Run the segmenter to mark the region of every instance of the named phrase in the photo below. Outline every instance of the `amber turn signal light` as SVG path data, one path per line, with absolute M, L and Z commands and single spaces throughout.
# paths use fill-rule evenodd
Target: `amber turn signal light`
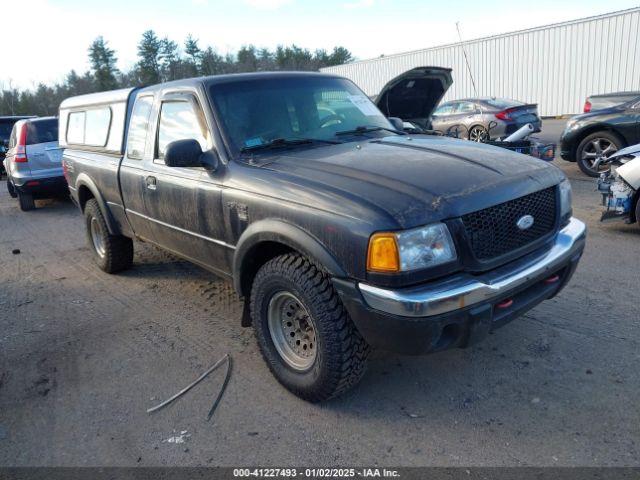
M 400 271 L 400 265 L 398 247 L 395 234 L 389 233 L 375 233 L 370 239 L 367 260 L 367 270 L 371 272 L 380 272 L 387 273 Z

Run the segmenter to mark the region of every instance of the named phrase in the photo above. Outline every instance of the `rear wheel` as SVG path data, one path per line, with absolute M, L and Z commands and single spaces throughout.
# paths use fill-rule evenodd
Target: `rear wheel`
M 603 163 L 604 160 L 624 146 L 624 142 L 616 135 L 609 132 L 604 131 L 591 134 L 584 138 L 577 147 L 576 154 L 576 158 L 578 165 L 582 172 L 591 177 L 598 177 L 600 173 L 609 169 L 609 165 Z
M 95 199 L 90 199 L 86 204 L 84 212 L 86 225 L 87 239 L 99 267 L 104 271 L 108 273 L 115 273 L 130 268 L 133 261 L 133 242 L 130 238 L 119 235 L 110 235 L 107 225 L 99 205 Z
M 9 195 L 13 198 L 17 198 L 17 194 L 15 188 L 11 182 L 10 179 L 7 179 L 7 188 Z
M 468 139 L 475 142 L 486 142 L 489 138 L 488 131 L 482 126 L 478 125 L 473 127 L 469 130 Z
M 258 342 L 265 361 L 278 381 L 294 394 L 308 401 L 319 402 L 340 395 L 358 382 L 364 374 L 370 348 L 355 327 L 344 307 L 328 276 L 306 258 L 296 254 L 286 254 L 273 259 L 261 267 L 254 280 L 250 302 L 252 319 Z
M 23 211 L 29 211 L 35 209 L 35 202 L 33 196 L 30 194 L 23 193 L 18 191 L 17 193 L 20 209 Z

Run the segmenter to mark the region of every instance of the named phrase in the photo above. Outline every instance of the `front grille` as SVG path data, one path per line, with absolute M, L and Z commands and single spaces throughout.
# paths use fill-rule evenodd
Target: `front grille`
M 556 199 L 555 186 L 488 208 L 462 216 L 462 221 L 470 243 L 471 250 L 477 260 L 490 260 L 527 245 L 550 233 L 554 229 L 556 217 Z M 531 215 L 534 219 L 534 223 L 529 229 L 521 230 L 517 225 L 517 221 L 526 215 Z

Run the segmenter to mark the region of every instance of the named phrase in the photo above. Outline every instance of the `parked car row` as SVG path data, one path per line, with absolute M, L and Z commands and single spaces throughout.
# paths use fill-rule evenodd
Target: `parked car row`
M 439 82 L 434 95 L 420 97 L 420 88 L 414 88 L 413 80 L 408 79 L 404 86 L 406 91 L 404 101 L 399 103 L 400 98 L 395 98 L 397 111 L 391 112 L 385 102 L 387 93 L 384 89 L 377 100 L 379 108 L 389 116 L 401 116 L 413 108 L 405 127 L 407 131 L 416 132 L 430 130 L 448 136 L 479 142 L 490 142 L 506 137 L 525 125 L 531 124 L 533 133 L 541 131 L 542 121 L 539 117 L 536 104 L 529 104 L 516 100 L 492 97 L 467 98 L 448 101 L 438 105 L 449 85 Z M 640 142 L 640 92 L 615 92 L 589 96 L 585 101 L 583 114 L 575 116 L 568 121 L 561 137 L 561 157 L 567 161 L 576 162 L 581 170 L 587 175 L 595 177 L 609 168 L 606 159 L 622 148 Z M 432 74 L 449 69 L 431 67 Z

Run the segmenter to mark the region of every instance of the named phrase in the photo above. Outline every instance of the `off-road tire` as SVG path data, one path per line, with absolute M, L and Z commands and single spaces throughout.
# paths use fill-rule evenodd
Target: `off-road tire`
M 89 199 L 86 204 L 84 210 L 87 241 L 90 249 L 94 255 L 96 262 L 101 269 L 108 273 L 115 273 L 130 268 L 133 262 L 133 254 L 134 252 L 132 239 L 124 236 L 110 234 L 102 212 L 96 199 Z M 98 253 L 94 245 L 91 230 L 91 222 L 95 217 L 100 227 L 105 253 L 103 256 Z
M 598 178 L 601 172 L 595 172 L 589 165 L 585 164 L 582 158 L 583 151 L 595 138 L 602 138 L 614 144 L 618 151 L 625 146 L 624 142 L 619 136 L 614 133 L 606 131 L 598 131 L 587 136 L 581 141 L 576 149 L 576 162 L 582 172 L 590 177 Z
M 33 196 L 34 195 L 17 192 L 17 195 L 20 209 L 23 211 L 28 211 L 33 210 L 36 208 Z
M 365 373 L 370 347 L 359 333 L 345 309 L 327 274 L 306 258 L 298 254 L 290 253 L 272 259 L 261 267 L 254 279 L 250 297 L 250 311 L 260 350 L 269 368 L 278 381 L 291 392 L 303 399 L 312 402 L 321 402 L 340 395 L 359 382 Z M 268 310 L 271 298 L 277 293 L 283 291 L 290 292 L 301 301 L 312 320 L 316 330 L 316 356 L 313 364 L 305 371 L 295 370 L 286 363 L 276 349 L 268 326 Z
M 17 193 L 14 186 L 13 185 L 10 180 L 10 179 L 7 178 L 7 190 L 9 194 L 12 198 L 17 198 Z

